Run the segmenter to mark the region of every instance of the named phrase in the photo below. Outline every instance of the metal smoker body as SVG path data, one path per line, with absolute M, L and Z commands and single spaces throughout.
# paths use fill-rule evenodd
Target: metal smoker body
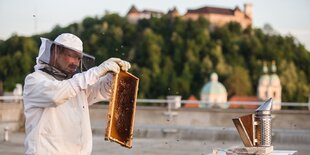
M 271 146 L 271 135 L 272 131 L 271 126 L 271 122 L 272 118 L 271 115 L 272 99 L 269 99 L 269 100 L 259 107 L 255 112 L 255 122 L 257 123 L 253 123 L 257 126 L 255 127 L 256 133 L 255 131 L 256 146 L 266 147 L 267 146 Z

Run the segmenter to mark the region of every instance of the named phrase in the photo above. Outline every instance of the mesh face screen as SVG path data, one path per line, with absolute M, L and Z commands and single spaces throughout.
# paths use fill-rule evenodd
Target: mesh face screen
M 44 62 L 42 63 L 53 65 L 51 60 L 52 54 L 52 45 L 56 43 L 52 41 L 47 39 L 43 39 L 42 42 L 44 42 L 44 51 L 39 56 L 39 61 Z M 85 53 L 81 53 L 82 55 L 82 57 L 80 65 L 77 72 L 87 71 L 89 69 L 95 66 L 95 57 L 91 55 Z M 56 44 L 57 45 L 62 47 L 65 48 L 67 48 L 62 45 Z M 79 51 L 78 53 L 80 53 Z
M 50 64 L 51 52 L 51 47 L 53 43 L 51 42 L 53 41 L 47 40 L 46 40 L 45 44 L 45 48 L 43 52 L 39 57 L 39 61 L 41 61 L 47 64 Z
M 83 55 L 80 66 L 81 70 L 81 71 L 85 71 L 95 66 L 95 57 L 92 56 L 87 54 L 83 53 Z

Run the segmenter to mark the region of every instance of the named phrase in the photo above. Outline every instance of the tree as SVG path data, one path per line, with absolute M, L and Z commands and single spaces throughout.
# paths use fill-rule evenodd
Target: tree
M 251 85 L 252 85 L 250 80 L 249 75 L 247 70 L 239 66 L 237 66 L 233 68 L 231 73 L 228 77 L 225 82 L 224 82 L 227 87 L 228 92 L 228 96 L 229 98 L 236 95 L 237 96 L 246 96 L 251 94 L 252 93 L 252 89 Z

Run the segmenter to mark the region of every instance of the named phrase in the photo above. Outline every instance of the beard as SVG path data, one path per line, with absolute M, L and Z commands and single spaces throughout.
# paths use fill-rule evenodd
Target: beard
M 74 64 L 69 64 L 68 67 L 63 71 L 66 72 L 68 74 L 74 74 L 77 70 L 78 66 Z

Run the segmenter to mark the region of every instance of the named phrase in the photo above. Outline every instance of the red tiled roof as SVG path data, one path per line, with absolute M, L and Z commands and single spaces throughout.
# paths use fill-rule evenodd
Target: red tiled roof
M 247 102 L 259 102 L 259 99 L 255 96 L 234 96 L 230 98 L 229 101 L 230 102 L 244 102 L 242 103 Z M 254 109 L 258 108 L 258 105 L 249 104 L 245 104 L 241 105 L 240 104 L 232 103 L 229 108 L 236 109 L 240 108 L 249 109 Z
M 146 13 L 155 14 L 159 14 L 164 15 L 164 13 L 159 11 L 147 10 L 143 10 L 142 13 Z
M 174 13 L 179 14 L 178 10 L 177 10 L 175 6 L 173 9 L 169 10 L 167 14 L 173 14 Z
M 134 5 L 133 5 L 128 12 L 127 15 L 133 13 L 140 13 Z
M 164 15 L 164 13 L 159 11 L 147 10 L 140 11 L 133 5 L 128 12 L 127 15 L 130 14 L 136 13 L 137 14 L 143 13 L 152 14 L 159 14 Z
M 242 101 L 243 102 L 244 101 L 257 102 L 260 100 L 255 96 L 234 96 L 230 98 L 229 101 Z
M 184 107 L 187 108 L 198 108 L 199 106 L 199 104 L 197 103 L 185 103 Z M 193 95 L 192 95 L 186 100 L 191 101 L 198 101 L 196 97 Z
M 217 14 L 230 15 L 234 15 L 234 12 L 235 10 L 223 8 L 213 7 L 201 7 L 203 8 L 188 10 L 187 13 L 200 14 L 212 14 L 210 13 Z

